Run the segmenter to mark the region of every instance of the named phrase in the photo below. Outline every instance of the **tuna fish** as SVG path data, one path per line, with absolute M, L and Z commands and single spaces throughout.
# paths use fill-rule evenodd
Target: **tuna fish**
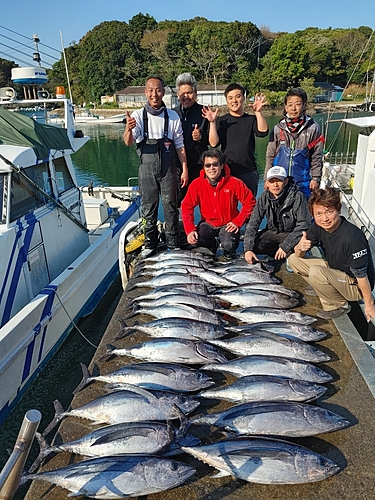
M 239 289 L 250 292 L 250 291 L 255 290 L 268 291 L 280 293 L 299 299 L 301 295 L 296 291 L 288 288 L 282 285 L 275 283 L 248 283 L 246 284 L 242 284 L 232 288 L 227 289 L 224 291 L 234 291 Z M 220 290 L 217 290 L 217 294 L 221 292 Z
M 70 496 L 81 496 L 98 499 L 109 499 L 135 497 L 156 493 L 176 487 L 184 482 L 195 473 L 195 469 L 181 462 L 161 457 L 139 456 L 120 456 L 113 456 L 96 458 L 75 463 L 59 469 L 30 475 L 25 479 L 42 480 L 63 487 L 71 492 Z
M 205 398 L 221 399 L 235 403 L 243 403 L 261 401 L 292 401 L 307 402 L 319 398 L 327 391 L 327 387 L 311 382 L 267 375 L 252 375 L 238 378 L 234 383 L 215 389 L 209 389 L 201 392 L 199 395 Z
M 137 330 L 153 337 L 166 337 L 183 338 L 193 340 L 209 340 L 224 337 L 228 333 L 222 326 L 205 322 L 197 321 L 192 319 L 174 318 L 168 318 L 164 319 L 160 319 L 147 323 L 140 324 L 132 326 L 126 326 L 122 319 L 122 327 L 120 333 L 116 336 L 115 340 L 119 339 L 126 335 L 130 330 Z
M 167 420 L 178 418 L 180 414 L 179 409 L 186 415 L 198 407 L 200 403 L 191 397 L 184 395 L 162 391 L 154 394 L 144 389 L 124 383 L 122 391 L 115 392 L 103 395 L 78 408 L 64 411 L 58 401 L 55 401 L 55 417 L 45 430 L 43 436 L 47 435 L 65 416 L 73 416 L 90 420 L 95 424 L 115 424 L 127 422 L 135 422 L 151 420 Z
M 140 422 L 128 422 L 104 427 L 95 430 L 73 441 L 62 443 L 58 445 L 49 445 L 40 433 L 35 434 L 40 446 L 40 452 L 33 465 L 29 468 L 29 473 L 34 472 L 48 455 L 65 451 L 87 457 L 95 457 L 122 454 L 138 454 L 147 455 L 168 454 L 168 455 L 181 453 L 180 446 L 180 440 L 185 446 L 188 441 L 193 446 L 200 444 L 200 440 L 191 435 L 185 436 L 189 423 L 186 417 L 182 421 L 180 429 L 176 429 L 171 422 L 154 422 L 150 421 Z
M 167 305 L 177 305 L 181 304 L 190 305 L 194 307 L 198 307 L 204 309 L 215 309 L 217 306 L 216 302 L 212 296 L 206 297 L 199 295 L 193 294 L 186 292 L 178 291 L 174 293 L 163 294 L 165 295 L 157 299 L 148 299 L 144 297 L 143 298 L 139 297 L 133 300 L 133 303 L 135 303 L 140 307 L 155 307 Z
M 174 304 L 176 305 L 165 304 L 167 305 L 143 308 L 135 306 L 133 312 L 126 316 L 124 319 L 128 319 L 138 314 L 146 314 L 161 319 L 178 317 L 188 319 L 193 319 L 218 325 L 222 324 L 222 321 L 215 311 L 208 309 L 204 309 L 183 304 Z
M 107 359 L 113 355 L 120 356 L 129 356 L 148 361 L 157 362 L 195 364 L 204 364 L 209 361 L 212 363 L 224 363 L 228 360 L 223 354 L 210 344 L 202 341 L 194 341 L 186 339 L 170 338 L 159 338 L 144 342 L 132 347 L 126 348 L 117 348 L 107 344 L 107 351 L 99 360 Z
M 176 257 L 172 259 L 163 259 L 150 263 L 144 262 L 136 268 L 145 269 L 156 270 L 171 267 L 179 266 L 184 267 L 184 266 L 197 267 L 208 269 L 210 264 L 204 260 L 185 257 L 183 255 L 180 257 Z
M 301 340 L 307 342 L 315 342 L 326 338 L 327 334 L 308 325 L 302 325 L 299 323 L 294 323 L 278 321 L 271 321 L 238 326 L 227 326 L 226 330 L 232 331 L 240 334 L 245 335 L 249 332 L 262 332 L 266 331 L 272 333 L 274 333 L 286 338 Z
M 280 283 L 280 280 L 278 278 L 267 273 L 261 272 L 247 271 L 243 269 L 237 269 L 230 270 L 225 273 L 225 276 L 228 280 L 237 284 L 260 283 Z
M 159 276 L 155 277 L 150 280 L 137 282 L 132 284 L 128 283 L 126 290 L 129 291 L 135 288 L 140 287 L 148 287 L 153 288 L 166 285 L 184 284 L 182 285 L 190 284 L 194 284 L 205 285 L 206 283 L 203 279 L 189 274 L 173 273 L 167 273 L 167 272 Z
M 340 430 L 351 424 L 341 416 L 323 408 L 300 402 L 253 402 L 241 404 L 217 413 L 195 417 L 191 420 L 193 424 L 207 424 L 233 432 L 240 435 L 262 435 L 286 437 L 305 437 Z
M 129 384 L 145 388 L 151 390 L 167 390 L 183 392 L 190 392 L 200 390 L 214 385 L 213 380 L 204 373 L 188 367 L 176 364 L 156 363 L 139 363 L 127 365 L 111 373 L 92 376 L 85 365 L 81 363 L 81 367 L 83 372 L 83 378 L 80 385 L 73 391 L 75 395 L 92 381 L 101 381 L 110 384 Z
M 316 318 L 309 316 L 305 314 L 292 311 L 274 310 L 273 308 L 261 307 L 249 307 L 241 310 L 226 310 L 225 313 L 237 319 L 242 322 L 249 323 L 259 323 L 263 321 L 279 321 L 306 324 L 310 324 L 316 321 Z M 220 308 L 217 312 L 224 312 Z
M 309 381 L 317 383 L 327 383 L 333 380 L 332 376 L 318 367 L 305 361 L 290 359 L 284 357 L 266 356 L 253 355 L 239 358 L 219 365 L 213 364 L 204 366 L 203 369 L 210 371 L 217 371 L 231 374 L 235 376 L 240 377 L 251 375 L 270 375 Z
M 236 290 L 224 291 L 226 290 L 212 294 L 211 296 L 221 302 L 228 302 L 234 305 L 244 307 L 255 307 L 260 306 L 281 309 L 289 309 L 298 306 L 300 302 L 299 299 L 280 293 L 262 290 L 245 290 L 240 287 Z
M 255 355 L 260 355 L 281 356 L 316 363 L 330 361 L 330 356 L 316 347 L 298 340 L 292 340 L 284 338 L 276 334 L 258 331 L 253 333 L 249 332 L 248 335 L 238 337 L 230 339 L 211 340 L 210 343 L 217 346 L 225 349 L 231 352 L 242 356 Z
M 340 470 L 339 466 L 332 461 L 308 449 L 296 444 L 280 440 L 254 437 L 250 438 L 233 439 L 196 447 L 183 447 L 183 451 L 187 452 L 202 461 L 218 469 L 219 473 L 214 477 L 233 476 L 251 482 L 265 484 L 297 484 L 321 481 L 335 474 Z

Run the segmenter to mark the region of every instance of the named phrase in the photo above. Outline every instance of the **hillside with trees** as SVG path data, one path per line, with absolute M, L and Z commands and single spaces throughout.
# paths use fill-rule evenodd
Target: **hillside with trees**
M 199 83 L 225 84 L 235 81 L 243 84 L 251 93 L 265 91 L 275 104 L 288 87 L 302 85 L 313 93 L 313 81 L 328 82 L 345 87 L 348 81 L 359 88 L 364 86 L 369 75 L 372 82 L 375 65 L 374 53 L 375 43 L 371 28 L 362 26 L 350 29 L 322 29 L 311 27 L 292 33 L 273 33 L 266 27 L 258 27 L 250 22 L 215 22 L 199 17 L 183 21 L 163 21 L 158 23 L 151 15 L 139 13 L 128 22 L 106 21 L 94 27 L 77 43 L 65 48 L 74 103 L 99 102 L 101 95 L 110 95 L 130 85 L 143 85 L 146 77 L 151 74 L 161 75 L 167 84 L 173 85 L 178 74 L 185 71 L 193 72 Z M 49 72 L 49 90 L 53 91 L 56 85 L 67 85 L 64 65 L 62 58 Z M 0 77 L 5 85 L 12 65 L 10 61 L 0 60 Z

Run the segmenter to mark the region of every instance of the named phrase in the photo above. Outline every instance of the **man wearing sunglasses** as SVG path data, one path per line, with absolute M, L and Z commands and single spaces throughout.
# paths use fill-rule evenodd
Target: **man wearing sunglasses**
M 202 167 L 199 177 L 191 183 L 181 206 L 183 223 L 189 244 L 196 247 L 205 247 L 215 254 L 218 246 L 217 239 L 218 237 L 224 252 L 224 257 L 230 259 L 235 257 L 235 252 L 239 244 L 240 228 L 248 220 L 256 202 L 251 190 L 240 180 L 230 175 L 230 169 L 225 163 L 224 155 L 216 149 L 203 152 L 200 160 Z M 198 205 L 202 219 L 197 226 L 194 221 L 194 210 Z M 239 202 L 243 206 L 239 210 Z

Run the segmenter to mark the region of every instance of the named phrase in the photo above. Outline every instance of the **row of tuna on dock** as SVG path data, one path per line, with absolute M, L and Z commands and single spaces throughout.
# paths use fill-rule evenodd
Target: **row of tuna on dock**
M 130 300 L 118 334 L 100 360 L 125 356 L 125 364 L 113 372 L 93 374 L 82 364 L 83 378 L 75 393 L 92 383 L 105 382 L 105 394 L 79 407 L 64 411 L 59 402 L 55 402 L 55 418 L 38 439 L 42 450 L 26 478 L 44 480 L 67 489 L 73 494 L 100 499 L 128 498 L 160 492 L 194 480 L 192 476 L 197 472 L 189 460 L 176 460 L 175 455 L 187 454 L 219 470 L 215 477 L 231 476 L 250 482 L 265 484 L 297 484 L 321 481 L 339 472 L 339 465 L 315 451 L 285 439 L 310 437 L 348 427 L 351 423 L 341 416 L 316 404 L 316 400 L 326 393 L 332 376 L 316 364 L 330 362 L 331 354 L 313 344 L 325 338 L 325 333 L 312 327 L 315 318 L 290 310 L 300 304 L 301 298 L 298 293 L 283 286 L 267 264 L 250 265 L 240 257 L 228 262 L 218 262 L 203 253 L 183 251 L 168 251 L 138 262 L 126 291 L 142 288 L 151 290 Z M 84 418 L 101 427 L 74 441 L 49 445 L 46 437 L 64 417 Z M 49 454 L 62 451 L 74 453 L 87 458 L 57 470 L 34 473 Z M 121 341 L 139 333 L 153 338 L 122 348 Z M 226 407 L 214 413 L 201 409 L 214 406 L 218 402 Z M 154 317 L 150 322 L 133 322 L 140 314 Z M 129 364 L 129 357 L 138 360 Z

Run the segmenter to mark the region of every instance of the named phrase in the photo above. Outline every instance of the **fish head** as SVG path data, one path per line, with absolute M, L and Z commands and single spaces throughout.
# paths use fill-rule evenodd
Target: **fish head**
M 168 405 L 172 404 L 176 406 L 185 415 L 190 413 L 196 409 L 200 404 L 200 402 L 196 400 L 192 397 L 185 394 L 173 393 L 165 393 L 165 396 L 159 399 L 162 403 L 165 398 L 165 403 Z
M 205 388 L 210 387 L 215 384 L 211 377 L 199 371 L 192 370 L 188 372 L 186 371 L 178 373 L 177 382 L 180 390 L 186 391 L 186 392 L 198 390 Z
M 215 346 L 205 342 L 196 342 L 196 349 L 197 353 L 208 361 L 212 363 L 224 363 L 228 361 L 227 359 Z
M 297 475 L 302 478 L 308 478 L 309 482 L 313 482 L 320 481 L 332 476 L 338 472 L 339 472 L 340 468 L 336 463 L 319 454 L 310 452 L 309 450 L 299 450 L 295 457 L 295 466 Z
M 144 479 L 150 487 L 160 489 L 160 491 L 172 488 L 181 484 L 184 482 L 196 472 L 194 468 L 179 461 L 153 457 L 144 462 L 143 465 Z

